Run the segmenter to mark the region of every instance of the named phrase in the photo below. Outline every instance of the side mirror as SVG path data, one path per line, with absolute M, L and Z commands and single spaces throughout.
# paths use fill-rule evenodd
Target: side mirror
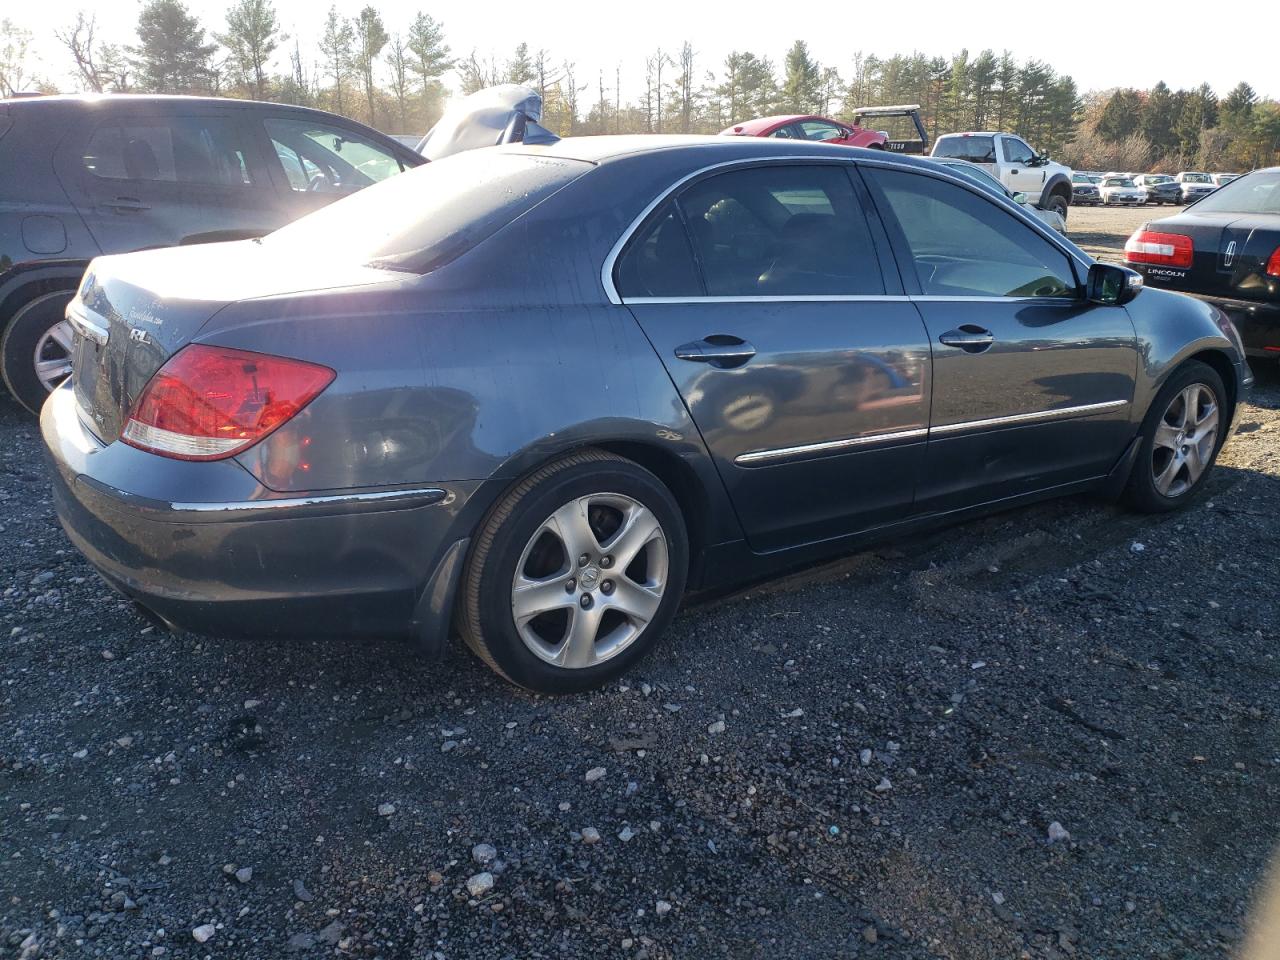
M 1028 201 L 1028 195 L 1023 192 L 1016 192 L 1011 194 L 1011 198 L 1016 204 L 1025 205 Z
M 1088 300 L 1094 303 L 1105 305 L 1123 305 L 1133 300 L 1142 290 L 1144 283 L 1142 275 L 1130 269 L 1107 263 L 1095 262 L 1089 268 L 1086 285 L 1086 295 Z

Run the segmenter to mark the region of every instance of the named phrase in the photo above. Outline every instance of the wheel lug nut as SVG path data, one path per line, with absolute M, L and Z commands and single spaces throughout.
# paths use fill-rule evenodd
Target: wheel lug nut
M 611 568 L 613 564 L 613 560 L 612 556 L 606 555 L 600 559 L 600 566 L 605 569 Z
M 565 583 L 565 589 L 567 593 L 572 593 L 576 588 L 576 578 L 569 578 Z
M 607 596 L 611 595 L 614 591 L 614 583 L 610 580 L 604 580 L 600 588 L 602 593 Z
M 578 561 L 579 566 L 585 566 L 589 563 L 590 559 L 589 554 L 584 553 L 579 556 Z
M 588 593 L 584 593 L 580 599 L 580 605 L 584 610 L 592 608 L 594 602 L 592 596 Z

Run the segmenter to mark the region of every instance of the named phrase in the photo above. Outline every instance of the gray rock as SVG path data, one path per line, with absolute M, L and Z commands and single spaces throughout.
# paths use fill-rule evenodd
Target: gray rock
M 312 902 L 315 898 L 306 887 L 303 881 L 299 879 L 295 879 L 292 884 L 292 888 L 295 898 L 303 902 Z
M 479 898 L 484 896 L 492 890 L 495 884 L 494 876 L 489 872 L 485 871 L 472 876 L 467 880 L 466 885 L 469 894 L 474 898 Z
M 253 867 L 243 867 L 235 871 L 235 879 L 242 884 L 246 884 L 252 879 L 253 873 Z
M 477 864 L 486 865 L 493 861 L 497 856 L 497 850 L 493 845 L 486 843 L 481 843 L 476 845 L 472 849 L 472 855 L 473 859 Z
M 598 781 L 605 776 L 607 771 L 604 767 L 594 767 L 586 772 L 584 780 L 589 783 Z
M 386 817 L 392 816 L 396 811 L 395 805 L 391 803 L 382 803 L 377 808 L 377 812 L 379 816 Z
M 206 943 L 216 934 L 216 928 L 214 924 L 202 924 L 192 929 L 191 934 L 193 938 L 199 943 Z
M 1054 821 L 1049 824 L 1047 833 L 1049 844 L 1070 840 L 1071 835 L 1058 821 Z
M 727 727 L 723 720 L 719 720 L 714 722 L 707 727 L 707 732 L 713 735 L 723 733 Z
M 593 827 L 586 827 L 581 832 L 582 841 L 587 844 L 594 844 L 599 842 L 601 838 L 599 831 Z

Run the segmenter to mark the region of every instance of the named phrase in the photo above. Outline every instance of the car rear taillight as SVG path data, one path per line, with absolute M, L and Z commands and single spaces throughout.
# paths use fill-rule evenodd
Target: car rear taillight
M 1266 274 L 1276 277 L 1280 277 L 1280 247 L 1277 247 L 1270 256 L 1267 262 L 1265 269 Z
M 294 359 L 207 345 L 189 345 L 170 358 L 144 387 L 122 431 L 121 440 L 135 447 L 167 457 L 186 460 L 214 460 L 230 457 L 252 446 L 289 420 L 329 385 L 336 375 L 331 368 Z
M 1184 235 L 1137 230 L 1125 244 L 1125 262 L 1153 264 L 1188 268 L 1192 266 L 1194 249 L 1192 238 Z

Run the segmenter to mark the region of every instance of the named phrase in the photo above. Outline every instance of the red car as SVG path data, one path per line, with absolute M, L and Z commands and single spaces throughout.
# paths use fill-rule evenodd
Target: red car
M 885 149 L 886 135 L 882 132 L 871 130 L 815 115 L 790 115 L 759 118 L 747 121 L 721 131 L 721 135 L 769 137 L 832 143 L 847 146 Z

